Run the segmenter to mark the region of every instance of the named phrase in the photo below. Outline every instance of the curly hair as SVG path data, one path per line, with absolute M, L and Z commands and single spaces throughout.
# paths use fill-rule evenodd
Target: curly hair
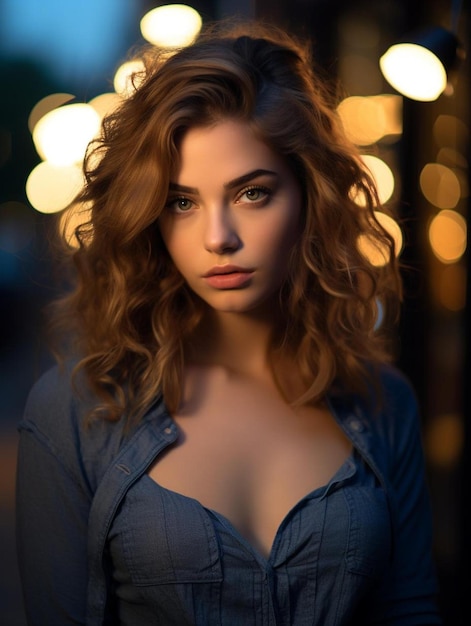
M 292 253 L 288 276 L 279 292 L 284 322 L 273 341 L 272 350 L 285 350 L 295 355 L 306 390 L 297 403 L 317 402 L 334 389 L 361 390 L 371 378 L 373 366 L 391 359 L 387 331 L 377 330 L 378 308 L 397 313 L 402 291 L 393 241 L 373 215 L 379 204 L 373 181 L 362 165 L 356 148 L 346 139 L 326 79 L 315 69 L 308 44 L 274 27 L 252 22 L 229 27 L 216 24 L 206 27 L 194 43 L 169 56 L 156 48 L 146 47 L 140 53 L 146 71 L 136 79 L 136 89 L 113 114 L 104 119 L 100 139 L 90 146 L 84 165 L 86 184 L 78 200 L 89 209 L 89 219 L 74 231 L 79 247 L 68 252 L 75 276 L 74 289 L 54 304 L 54 327 L 75 340 L 63 348 L 78 355 L 75 373 L 83 369 L 100 400 L 93 414 L 113 420 L 123 417 L 138 419 L 161 393 L 170 412 L 179 406 L 187 345 L 202 319 L 202 306 L 173 265 L 159 231 L 159 218 L 166 204 L 171 174 L 179 163 L 179 142 L 187 129 L 236 119 L 250 125 L 257 137 L 286 159 L 303 192 L 303 232 Z M 371 264 L 358 247 L 360 234 L 388 252 L 389 262 L 381 268 Z M 360 204 L 354 200 L 360 193 L 365 200 Z

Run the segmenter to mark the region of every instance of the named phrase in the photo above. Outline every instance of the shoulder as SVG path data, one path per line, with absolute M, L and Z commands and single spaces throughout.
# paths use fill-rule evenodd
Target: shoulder
M 86 413 L 93 403 L 93 399 L 83 383 L 75 389 L 72 380 L 74 362 L 68 362 L 61 366 L 57 365 L 44 372 L 31 388 L 27 398 L 22 425 L 26 422 L 32 425 L 44 434 L 53 433 L 59 438 L 61 434 L 72 427 L 77 428 L 83 425 Z
M 370 367 L 370 378 L 366 389 L 364 393 L 355 394 L 340 390 L 330 398 L 344 413 L 357 414 L 362 416 L 365 422 L 365 426 L 381 430 L 393 428 L 399 424 L 406 422 L 414 421 L 418 412 L 418 405 L 415 391 L 408 377 L 399 369 L 393 365 L 383 364 L 378 368 Z
M 371 450 L 379 465 L 387 469 L 389 476 L 399 474 L 399 467 L 403 473 L 408 468 L 414 472 L 417 464 L 421 463 L 422 453 L 422 440 L 420 411 L 415 391 L 411 382 L 405 374 L 393 365 L 382 366 L 379 375 L 380 387 L 377 407 L 363 404 L 363 413 L 367 420 L 369 430 L 373 437 L 373 443 Z
M 411 381 L 404 373 L 394 366 L 388 365 L 382 367 L 380 374 L 381 392 L 380 403 L 379 420 L 390 435 L 397 437 L 402 433 L 406 435 L 412 430 L 416 430 L 420 427 L 419 414 L 419 407 L 417 397 Z
M 74 362 L 68 362 L 63 365 L 50 368 L 38 379 L 29 392 L 22 420 L 19 425 L 21 435 L 33 437 L 36 443 L 49 451 L 66 471 L 82 481 L 85 473 L 92 487 L 119 450 L 125 438 L 124 426 L 123 422 L 109 422 L 103 419 L 87 426 L 87 415 L 97 401 L 85 382 L 85 376 L 72 377 Z
M 399 369 L 392 365 L 387 364 L 382 366 L 379 372 L 379 376 L 385 396 L 391 401 L 395 400 L 400 403 L 402 402 L 416 404 L 416 395 L 412 384 L 408 377 Z
M 403 372 L 393 365 L 383 364 L 377 369 L 371 368 L 368 388 L 364 394 L 339 393 L 329 399 L 340 421 L 352 437 L 358 440 L 380 464 L 394 464 L 408 446 L 417 447 L 417 441 L 420 437 L 420 414 L 416 394 L 411 382 Z
M 54 366 L 44 373 L 33 386 L 28 396 L 22 420 L 19 425 L 20 433 L 33 437 L 38 444 L 48 449 L 65 470 L 72 474 L 81 482 L 85 479 L 92 491 L 96 490 L 105 473 L 124 447 L 130 449 L 139 457 L 149 441 L 154 442 L 157 433 L 166 427 L 170 419 L 161 395 L 157 397 L 154 403 L 140 421 L 134 425 L 128 427 L 125 417 L 114 422 L 103 419 L 96 419 L 89 424 L 86 417 L 99 400 L 89 388 L 84 375 L 72 376 L 75 363 L 71 361 L 61 366 Z

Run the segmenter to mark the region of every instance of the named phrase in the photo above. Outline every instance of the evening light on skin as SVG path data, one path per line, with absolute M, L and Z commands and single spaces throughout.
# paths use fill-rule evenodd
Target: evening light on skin
M 167 206 L 160 220 L 162 235 L 170 256 L 190 287 L 201 298 L 217 310 L 236 312 L 254 308 L 272 298 L 279 288 L 285 274 L 292 248 L 299 234 L 299 219 L 301 211 L 301 192 L 292 172 L 280 157 L 254 136 L 248 125 L 234 121 L 224 121 L 215 126 L 191 129 L 184 135 L 181 146 L 181 166 L 171 184 Z

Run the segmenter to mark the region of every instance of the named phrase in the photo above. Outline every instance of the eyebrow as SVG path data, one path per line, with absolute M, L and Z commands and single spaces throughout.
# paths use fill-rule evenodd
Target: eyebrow
M 239 186 L 247 183 L 261 176 L 269 176 L 276 177 L 278 176 L 276 172 L 270 170 L 260 169 L 256 169 L 232 180 L 223 185 L 226 190 L 232 189 Z M 169 190 L 184 193 L 194 194 L 198 193 L 198 189 L 193 187 L 186 186 L 171 182 L 169 185 Z

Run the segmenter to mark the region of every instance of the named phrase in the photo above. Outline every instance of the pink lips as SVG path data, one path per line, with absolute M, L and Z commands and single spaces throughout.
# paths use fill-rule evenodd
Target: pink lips
M 236 289 L 244 286 L 249 283 L 253 275 L 254 270 L 231 265 L 226 265 L 222 266 L 216 266 L 203 275 L 204 280 L 212 287 L 218 289 Z

